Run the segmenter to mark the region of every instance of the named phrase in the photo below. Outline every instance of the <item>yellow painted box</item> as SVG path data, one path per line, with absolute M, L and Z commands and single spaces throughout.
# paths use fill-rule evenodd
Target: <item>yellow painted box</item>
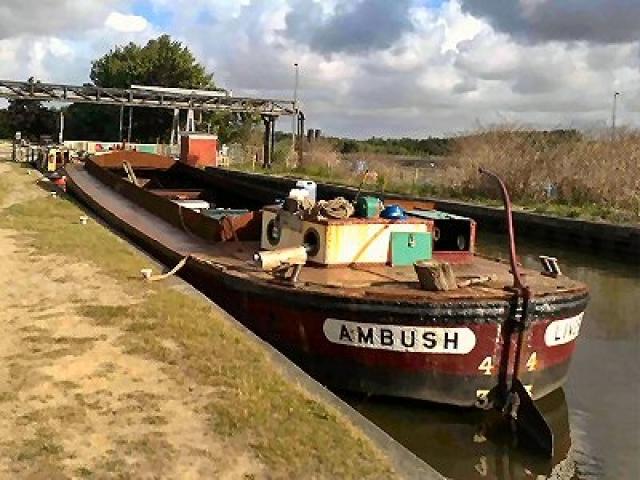
M 326 219 L 299 220 L 286 213 L 279 215 L 279 207 L 268 207 L 263 210 L 261 248 L 269 250 L 303 245 L 307 247 L 310 262 L 327 266 L 357 263 L 370 264 L 385 264 L 391 262 L 391 233 L 431 233 L 433 221 L 414 218 L 398 221 L 376 218 L 369 219 L 351 218 L 342 220 Z

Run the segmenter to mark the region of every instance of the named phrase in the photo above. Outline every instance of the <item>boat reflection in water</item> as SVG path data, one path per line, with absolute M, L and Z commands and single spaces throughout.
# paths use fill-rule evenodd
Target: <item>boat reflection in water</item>
M 552 459 L 536 455 L 523 444 L 517 445 L 513 440 L 508 426 L 499 413 L 443 406 L 429 403 L 340 393 L 341 397 L 357 410 L 422 459 L 444 475 L 453 479 L 491 479 L 510 480 L 535 478 L 540 475 L 563 479 L 573 478 L 575 474 L 575 464 L 569 456 L 571 443 L 567 403 L 562 389 L 559 389 L 535 402 L 554 432 L 555 449 Z

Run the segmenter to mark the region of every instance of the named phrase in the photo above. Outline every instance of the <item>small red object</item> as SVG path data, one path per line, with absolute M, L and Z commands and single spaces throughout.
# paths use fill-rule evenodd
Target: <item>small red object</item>
M 180 161 L 194 167 L 217 167 L 217 147 L 218 139 L 216 135 L 201 133 L 183 133 L 181 137 L 181 150 Z

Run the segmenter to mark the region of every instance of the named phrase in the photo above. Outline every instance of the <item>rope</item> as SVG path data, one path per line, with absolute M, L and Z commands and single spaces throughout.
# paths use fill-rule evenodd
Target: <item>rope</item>
M 146 274 L 151 270 L 143 269 L 143 275 L 147 281 L 157 281 L 165 279 L 170 277 L 174 275 L 182 268 L 186 265 L 188 258 L 192 255 L 187 255 L 178 262 L 173 269 L 163 274 L 156 275 Z
M 183 206 L 179 204 L 177 204 L 179 208 L 178 209 L 179 217 L 182 228 L 185 232 L 186 233 L 191 236 L 197 238 L 198 236 L 191 231 L 187 226 L 184 220 L 183 215 Z
M 353 204 L 349 201 L 342 197 L 338 197 L 328 201 L 322 200 L 316 203 L 312 210 L 312 216 L 321 217 L 319 216 L 335 219 L 345 219 L 351 217 L 354 212 Z

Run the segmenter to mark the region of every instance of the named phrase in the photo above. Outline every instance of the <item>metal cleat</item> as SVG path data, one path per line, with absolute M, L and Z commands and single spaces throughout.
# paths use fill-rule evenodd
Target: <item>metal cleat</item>
M 543 275 L 554 277 L 554 278 L 563 275 L 559 267 L 557 258 L 548 256 L 541 255 L 539 258 L 541 262 L 543 269 Z

